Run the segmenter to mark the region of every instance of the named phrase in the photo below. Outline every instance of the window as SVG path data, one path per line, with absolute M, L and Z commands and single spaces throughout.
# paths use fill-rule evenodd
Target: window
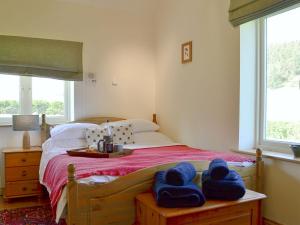
M 12 114 L 18 114 L 20 111 L 20 103 L 19 99 L 20 91 L 20 79 L 16 76 L 12 76 L 6 75 L 8 76 L 1 76 L 0 74 L 0 123 L 3 124 L 6 122 L 8 117 L 11 117 Z
M 300 30 L 298 30 L 300 18 L 300 7 L 283 12 L 261 19 L 261 39 L 260 43 L 261 49 L 260 71 L 261 75 L 260 96 L 260 105 L 259 144 L 264 146 L 285 147 L 292 143 L 300 143 Z
M 45 78 L 25 77 L 6 75 L 0 75 L 0 125 L 7 125 L 11 124 L 11 115 L 16 114 L 41 114 L 45 113 L 49 122 L 54 123 L 61 123 L 70 120 L 70 113 L 71 109 L 70 94 L 72 82 L 58 80 Z

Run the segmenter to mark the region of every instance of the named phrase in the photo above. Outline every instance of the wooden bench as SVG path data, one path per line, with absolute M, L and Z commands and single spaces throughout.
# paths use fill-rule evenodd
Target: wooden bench
M 261 200 L 267 197 L 262 194 L 248 190 L 242 199 L 235 201 L 208 200 L 202 207 L 186 208 L 164 208 L 158 207 L 151 193 L 146 193 L 138 195 L 136 199 L 136 225 L 262 225 L 261 208 Z

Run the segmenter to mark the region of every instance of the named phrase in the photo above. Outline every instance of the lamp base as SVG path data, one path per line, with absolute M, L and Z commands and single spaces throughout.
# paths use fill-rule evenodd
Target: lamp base
M 30 136 L 28 131 L 25 131 L 23 134 L 23 149 L 25 150 L 29 150 L 31 146 L 30 143 Z

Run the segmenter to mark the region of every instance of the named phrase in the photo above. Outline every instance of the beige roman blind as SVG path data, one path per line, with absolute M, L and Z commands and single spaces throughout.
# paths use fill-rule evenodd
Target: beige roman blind
M 82 56 L 82 48 L 83 44 L 79 42 L 65 41 L 34 38 L 21 37 L 0 35 L 0 74 L 9 74 L 25 76 L 33 76 L 38 77 L 53 78 L 62 80 L 79 81 L 83 79 Z
M 231 0 L 230 2 L 229 17 L 230 22 L 235 26 L 237 26 L 255 19 L 261 18 L 262 17 L 273 13 L 296 4 L 300 2 L 300 0 Z

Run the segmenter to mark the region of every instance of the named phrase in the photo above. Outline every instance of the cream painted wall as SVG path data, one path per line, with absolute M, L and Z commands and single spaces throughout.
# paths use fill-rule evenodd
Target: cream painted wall
M 30 0 L 26 1 L 10 0 L 1 0 L 0 17 L 0 34 L 14 35 L 67 40 L 80 41 L 84 42 L 84 69 L 85 73 L 91 72 L 96 74 L 97 80 L 97 86 L 89 85 L 85 82 L 76 82 L 75 87 L 75 116 L 80 117 L 88 115 L 110 114 L 131 117 L 142 117 L 151 118 L 151 114 L 154 110 L 154 79 L 155 69 L 153 12 L 155 4 L 150 1 L 125 0 L 126 4 L 118 5 L 119 1 L 115 1 L 109 5 L 102 1 L 97 4 L 89 1 L 84 5 L 84 1 L 70 0 L 58 0 L 54 1 L 42 0 Z M 117 88 L 111 85 L 113 77 L 118 83 Z M 133 9 L 129 8 L 132 4 L 137 6 Z M 100 7 L 102 2 L 105 7 Z
M 157 53 L 158 57 L 156 87 L 156 107 L 162 130 L 168 134 L 177 141 L 194 146 L 209 149 L 227 150 L 236 147 L 238 142 L 239 106 L 239 29 L 234 29 L 228 21 L 228 13 L 229 1 L 212 0 L 208 1 L 190 0 L 165 0 L 159 2 L 159 10 L 157 16 Z M 181 43 L 193 40 L 193 63 L 181 65 Z
M 282 160 L 270 159 L 265 159 L 265 164 L 264 175 L 265 173 L 264 182 L 265 184 L 264 191 L 268 197 L 264 202 L 264 216 L 283 225 L 300 225 L 300 215 L 299 211 L 300 207 L 300 199 L 299 195 L 300 185 L 300 164 L 281 161 Z
M 0 15 L 0 34 L 20 35 L 79 41 L 84 41 L 84 67 L 86 72 L 94 72 L 97 77 L 97 85 L 93 86 L 85 82 L 75 84 L 76 117 L 101 114 L 111 114 L 132 117 L 150 118 L 152 112 L 156 109 L 162 130 L 177 141 L 199 147 L 211 149 L 229 149 L 238 146 L 239 106 L 239 30 L 231 27 L 227 20 L 227 12 L 229 1 L 211 0 L 159 0 L 158 10 L 155 14 L 155 0 L 116 0 L 112 1 L 98 0 L 29 0 L 25 1 L 11 0 L 1 0 Z M 286 225 L 300 225 L 300 216 L 299 212 L 300 204 L 299 192 L 300 182 L 299 165 L 280 161 L 267 159 L 265 171 L 265 188 L 268 198 L 265 202 L 265 216 Z M 10 146 L 21 145 L 21 133 L 12 132 L 10 128 L 0 128 L 0 148 Z M 184 65 L 180 64 L 180 44 L 193 39 L 194 49 L 194 61 L 190 64 Z M 119 85 L 115 87 L 111 86 L 112 77 L 116 77 Z M 38 133 L 32 133 L 34 144 L 38 144 Z M 156 75 L 156 91 L 155 88 L 155 73 Z M 96 96 L 89 99 L 90 95 Z
M 84 65 L 85 77 L 89 71 L 96 74 L 97 85 L 91 85 L 87 80 L 75 83 L 75 117 L 79 118 L 84 116 L 103 115 L 112 115 L 125 117 L 152 118 L 152 114 L 155 110 L 154 97 L 155 87 L 155 64 L 154 19 L 155 1 L 141 0 L 116 0 L 108 4 L 107 1 L 53 0 L 28 0 L 24 1 L 14 0 L 1 0 L 0 15 L 0 34 L 78 41 L 84 42 Z M 10 128 L 0 128 L 0 148 L 7 147 L 20 146 L 22 133 L 13 132 Z M 33 144 L 39 144 L 38 134 L 32 134 Z M 113 79 L 117 80 L 118 86 L 112 86 Z M 3 164 L 1 153 L 1 166 Z M 4 183 L 0 183 L 1 188 Z
M 240 74 L 239 67 L 240 60 L 239 47 L 239 29 L 234 29 L 227 21 L 227 12 L 229 1 L 212 0 L 208 1 L 190 0 L 164 0 L 159 2 L 159 11 L 157 17 L 157 54 L 156 105 L 159 121 L 163 131 L 167 133 L 177 141 L 199 147 L 211 149 L 228 149 L 237 147 L 239 142 L 239 78 Z M 285 225 L 300 225 L 300 216 L 299 212 L 300 204 L 299 192 L 300 182 L 299 164 L 294 164 L 277 160 L 265 159 L 265 193 L 269 196 L 264 205 L 264 217 Z M 194 49 L 194 61 L 190 64 L 184 65 L 180 64 L 180 44 L 193 39 Z

